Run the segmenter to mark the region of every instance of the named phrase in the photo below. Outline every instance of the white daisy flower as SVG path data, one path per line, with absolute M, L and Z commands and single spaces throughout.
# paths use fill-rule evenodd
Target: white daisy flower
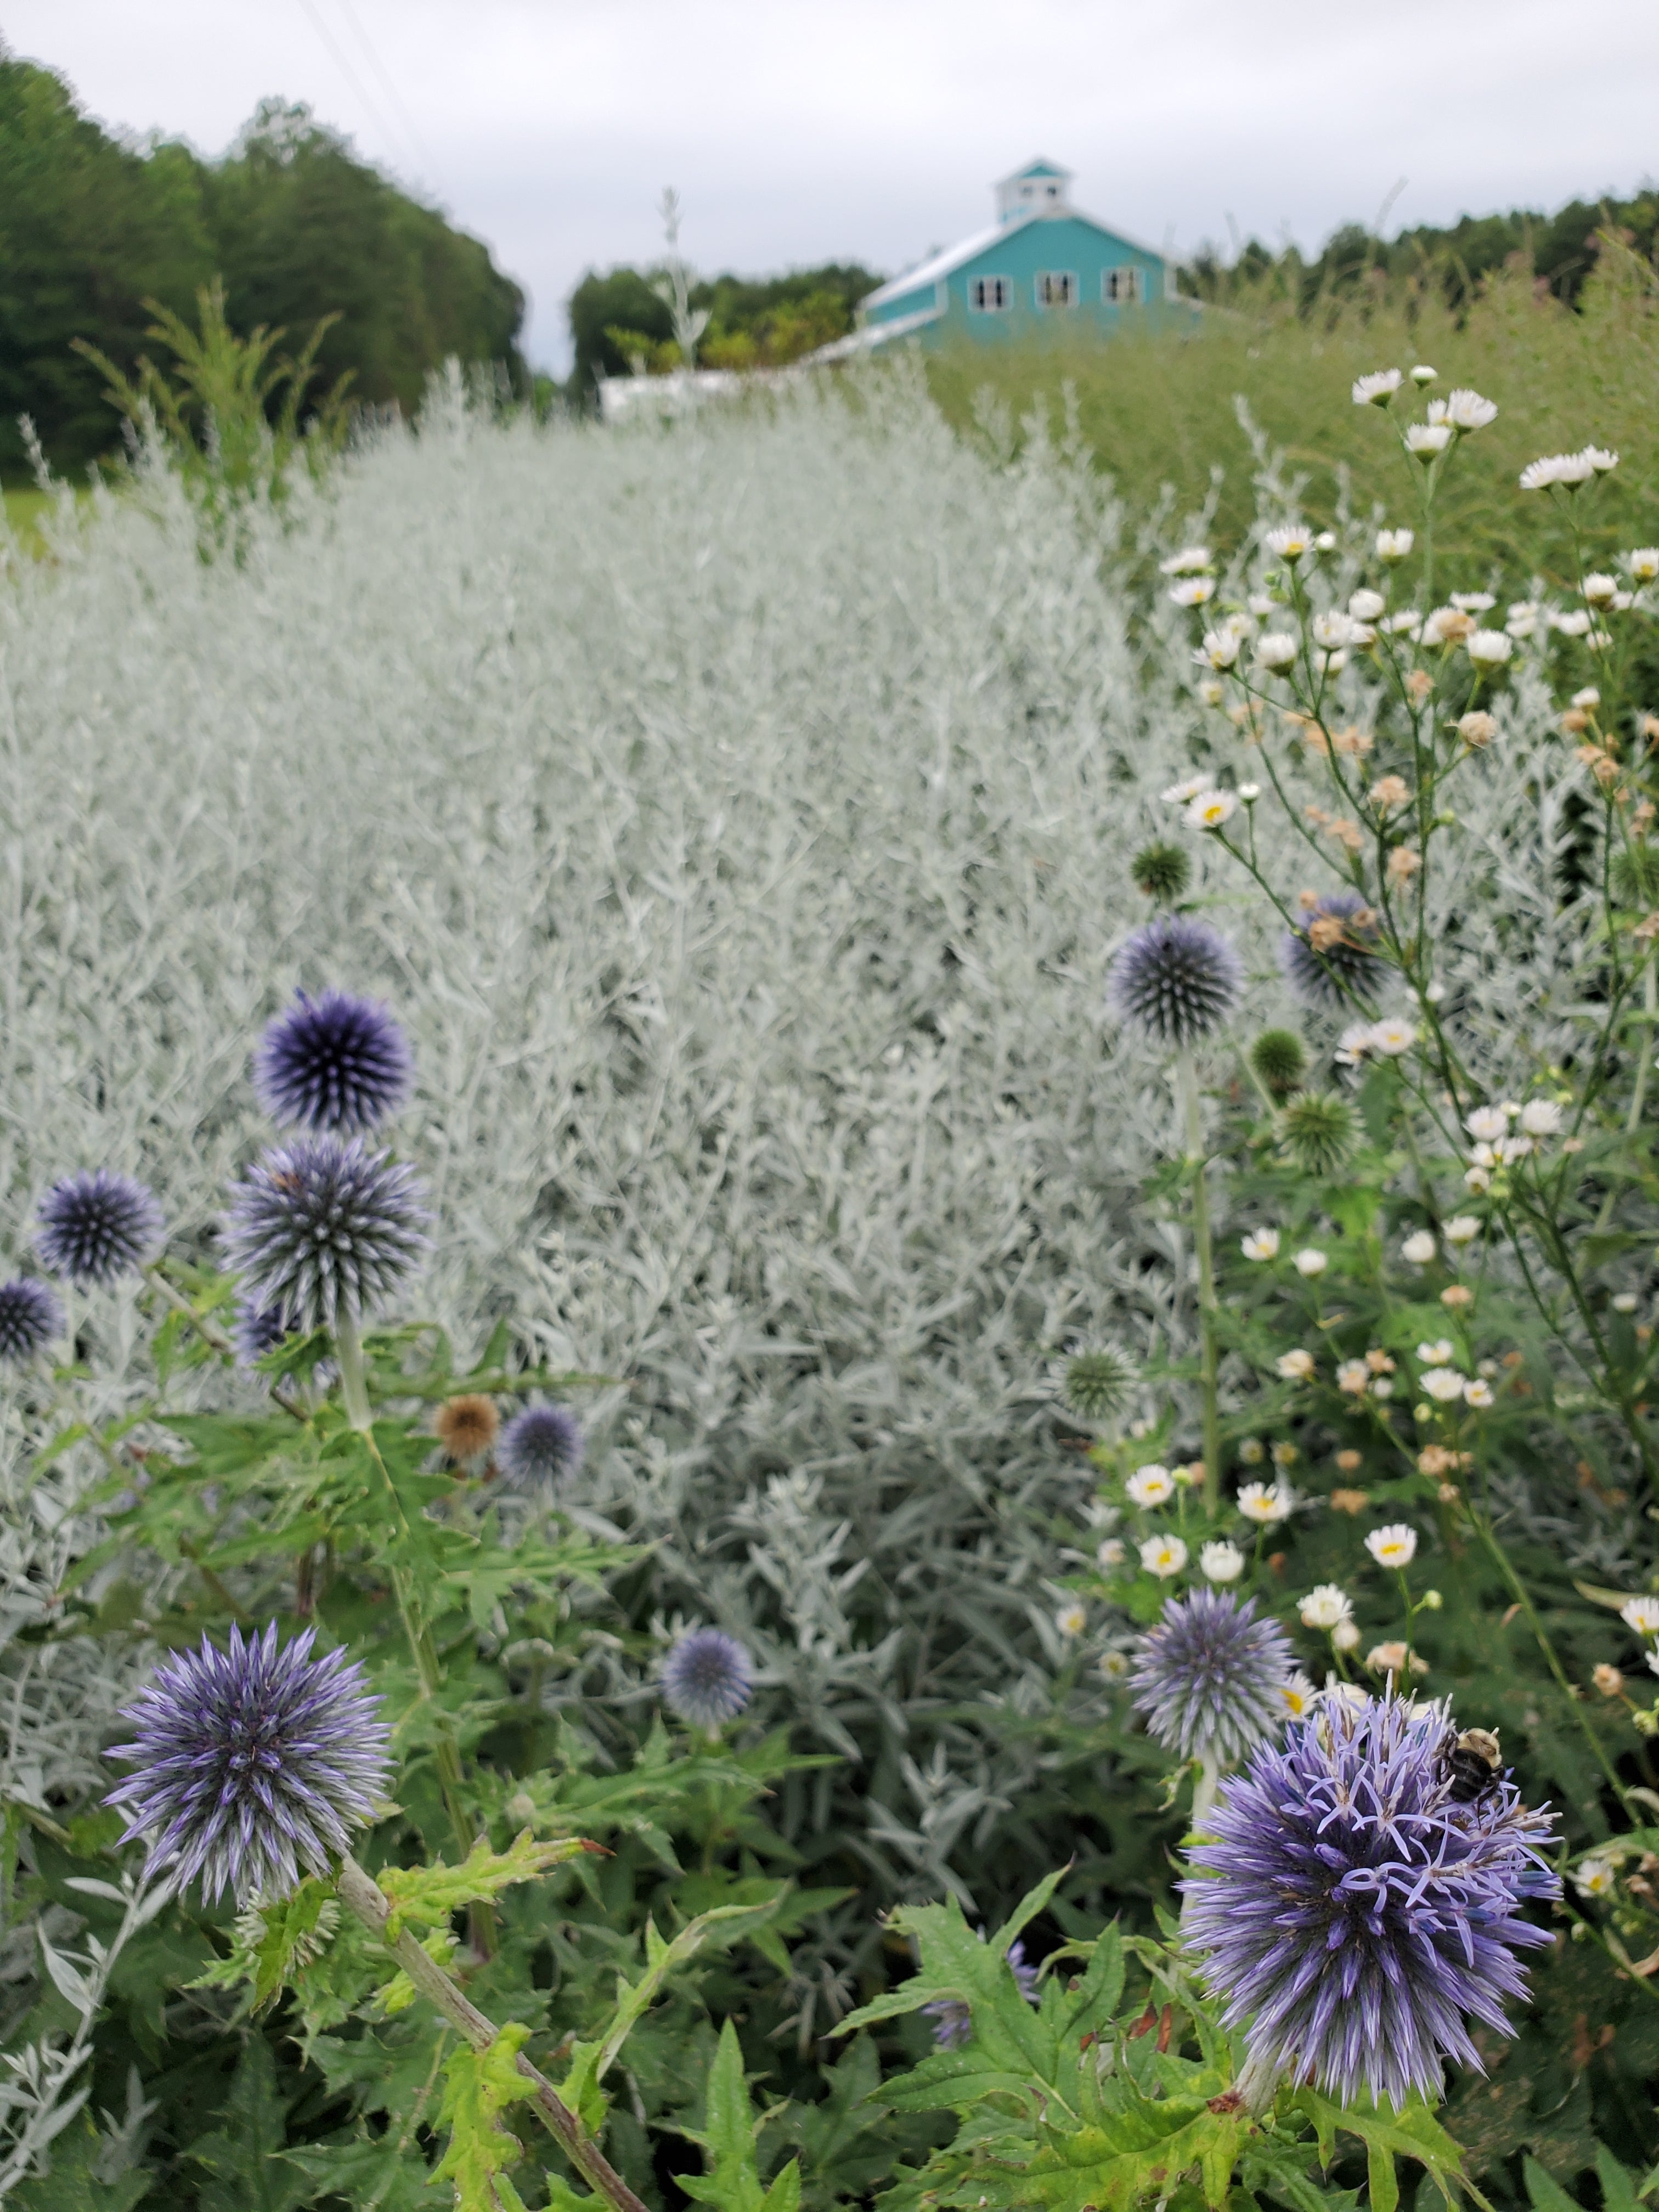
M 1310 1380 L 1316 1371 L 1316 1364 L 1311 1354 L 1305 1350 L 1297 1348 L 1279 1356 L 1276 1362 L 1276 1371 L 1283 1380 L 1301 1382 Z
M 1277 1258 L 1280 1247 L 1280 1234 L 1276 1229 L 1267 1228 L 1251 1232 L 1242 1240 L 1241 1248 L 1243 1256 L 1253 1261 L 1268 1261 Z
M 1350 1652 L 1357 1649 L 1361 1640 L 1361 1632 L 1357 1623 L 1351 1620 L 1345 1620 L 1338 1624 L 1330 1633 L 1334 1647 L 1340 1652 Z
M 1278 1686 L 1277 1694 L 1283 1703 L 1287 1717 L 1292 1720 L 1304 1719 L 1314 1707 L 1319 1695 L 1308 1676 L 1299 1670 L 1290 1678 Z
M 1416 1553 L 1418 1539 L 1415 1530 L 1407 1524 L 1390 1524 L 1370 1532 L 1365 1538 L 1365 1547 L 1378 1564 L 1387 1568 L 1402 1568 L 1410 1564 Z
M 1410 1263 L 1421 1267 L 1431 1264 L 1437 1256 L 1437 1249 L 1436 1240 L 1431 1232 L 1425 1230 L 1415 1232 L 1404 1240 L 1401 1248 L 1402 1256 Z
M 1202 546 L 1187 546 L 1159 562 L 1160 572 L 1166 576 L 1177 577 L 1201 574 L 1210 569 L 1213 564 L 1210 550 Z
M 1484 592 L 1455 592 L 1451 594 L 1451 604 L 1460 611 L 1469 613 L 1480 613 L 1490 610 L 1496 603 L 1492 594 Z
M 1591 470 L 1597 475 L 1608 473 L 1619 465 L 1620 456 L 1617 452 L 1590 446 L 1584 448 L 1575 459 L 1588 463 Z
M 1587 453 L 1547 455 L 1533 461 L 1522 471 L 1518 481 L 1521 489 L 1530 490 L 1561 484 L 1571 489 L 1588 480 L 1595 471 Z
M 1161 1579 L 1167 1579 L 1181 1572 L 1187 1564 L 1189 1549 L 1179 1536 L 1166 1535 L 1147 1539 L 1139 1545 L 1139 1557 L 1143 1569 Z
M 1471 660 L 1480 667 L 1497 667 L 1507 662 L 1512 653 L 1514 642 L 1504 630 L 1477 629 L 1467 641 L 1465 648 Z
M 1316 543 L 1315 536 L 1305 525 L 1292 523 L 1274 528 L 1267 533 L 1264 542 L 1268 551 L 1290 563 L 1294 563 L 1313 550 Z
M 1478 1376 L 1465 1382 L 1463 1394 L 1466 1403 L 1475 1410 L 1489 1409 L 1496 1401 L 1489 1382 Z
M 1493 1105 L 1474 1109 L 1465 1116 L 1464 1126 L 1470 1135 L 1480 1142 L 1494 1143 L 1507 1133 L 1507 1119 L 1501 1106 Z
M 1392 396 L 1401 386 L 1402 380 L 1401 372 L 1395 368 L 1362 374 L 1352 386 L 1352 398 L 1355 404 L 1386 405 Z
M 1480 1234 L 1480 1222 L 1474 1217 L 1457 1215 L 1443 1224 L 1443 1234 L 1446 1242 L 1455 1246 L 1466 1246 L 1475 1241 Z
M 1407 450 L 1421 460 L 1431 461 L 1449 447 L 1455 433 L 1444 422 L 1411 425 L 1404 434 Z
M 1465 1378 L 1454 1366 L 1437 1366 L 1427 1370 L 1420 1378 L 1420 1386 L 1425 1395 L 1439 1403 L 1449 1404 L 1461 1400 L 1464 1394 Z
M 1178 606 L 1189 607 L 1204 605 L 1214 593 L 1215 586 L 1213 579 L 1202 576 L 1186 579 L 1174 586 L 1169 593 L 1170 599 Z
M 1304 1625 L 1310 1628 L 1328 1632 L 1352 1618 L 1352 1601 L 1339 1584 L 1325 1583 L 1315 1587 L 1300 1602 L 1299 1616 Z
M 1195 775 L 1182 782 L 1171 786 L 1164 790 L 1160 795 L 1164 803 L 1185 805 L 1208 787 L 1206 778 Z
M 1588 635 L 1591 628 L 1591 619 L 1589 614 L 1579 609 L 1559 613 L 1552 613 L 1549 617 L 1552 626 L 1561 635 L 1580 637 Z
M 1293 1264 L 1303 1278 L 1312 1279 L 1322 1275 L 1328 1267 L 1328 1258 L 1326 1253 L 1316 1248 L 1304 1248 L 1293 1255 Z
M 1520 1117 L 1520 1128 L 1528 1134 L 1535 1137 L 1553 1136 L 1559 1133 L 1563 1125 L 1563 1108 L 1554 1101 L 1534 1099 L 1524 1104 Z
M 1096 1555 L 1097 1563 L 1103 1569 L 1109 1571 L 1121 1565 L 1126 1557 L 1126 1546 L 1121 1539 L 1107 1538 L 1099 1544 Z
M 1437 1340 L 1420 1342 L 1416 1348 L 1416 1356 L 1423 1365 L 1431 1368 L 1448 1366 L 1455 1358 L 1455 1347 L 1449 1340 L 1443 1338 Z
M 1246 1564 L 1244 1555 L 1235 1544 L 1226 1539 L 1203 1543 L 1199 1554 L 1200 1571 L 1212 1583 L 1224 1584 L 1237 1581 L 1243 1573 Z
M 1610 1302 L 1613 1310 L 1624 1314 L 1629 1314 L 1636 1311 L 1639 1302 L 1638 1294 L 1631 1292 L 1623 1292 L 1615 1295 Z
M 1414 544 L 1414 532 L 1409 528 L 1381 530 L 1377 532 L 1375 545 L 1377 558 L 1389 564 L 1403 561 L 1410 556 Z
M 1085 1632 L 1087 1625 L 1086 1609 L 1079 1603 L 1074 1601 L 1060 1607 L 1054 1615 L 1054 1625 L 1062 1636 L 1071 1639 L 1079 1637 Z
M 1272 1526 L 1287 1518 L 1294 1505 L 1294 1496 L 1288 1486 L 1282 1481 L 1269 1485 L 1257 1480 L 1241 1486 L 1237 1494 L 1237 1506 L 1245 1517 L 1262 1526 Z
M 1370 1024 L 1351 1024 L 1342 1031 L 1334 1055 L 1339 1065 L 1357 1066 L 1372 1048 L 1373 1041 Z
M 1416 1042 L 1417 1034 L 1413 1025 L 1400 1017 L 1386 1018 L 1372 1025 L 1370 1036 L 1373 1048 L 1390 1057 L 1400 1056 L 1411 1050 Z
M 1336 1385 L 1340 1391 L 1357 1397 L 1363 1396 L 1370 1389 L 1373 1379 L 1370 1369 L 1364 1358 L 1340 1362 L 1335 1372 Z
M 1336 610 L 1331 610 L 1315 615 L 1311 623 L 1311 634 L 1316 643 L 1322 648 L 1334 649 L 1353 642 L 1356 625 L 1346 614 Z
M 1425 364 L 1419 363 L 1413 366 L 1409 373 L 1412 381 L 1420 387 L 1434 382 L 1438 373 L 1431 367 Z
M 1125 1480 L 1126 1493 L 1134 1504 L 1144 1509 L 1167 1502 L 1174 1494 L 1176 1485 L 1170 1471 L 1160 1463 L 1151 1463 L 1139 1468 Z
M 1595 686 L 1587 686 L 1574 693 L 1570 704 L 1576 708 L 1589 710 L 1601 704 L 1601 693 Z
M 1186 808 L 1183 819 L 1190 828 L 1204 830 L 1220 830 L 1237 810 L 1237 799 L 1234 793 L 1211 788 L 1195 794 Z
M 1659 580 L 1659 547 L 1634 548 L 1625 558 L 1626 564 L 1632 578 L 1640 584 Z
M 1254 648 L 1254 658 L 1258 665 L 1272 672 L 1282 672 L 1294 665 L 1299 650 L 1296 637 L 1285 633 L 1268 632 L 1257 641 Z
M 1620 1609 L 1620 1618 L 1634 1632 L 1641 1636 L 1659 1636 L 1659 1597 L 1639 1595 L 1629 1599 Z
M 1382 617 L 1387 610 L 1387 600 L 1383 594 L 1370 589 L 1359 589 L 1350 595 L 1347 611 L 1351 617 L 1360 623 L 1372 623 Z
M 1575 1887 L 1581 1897 L 1594 1899 L 1612 1893 L 1616 1885 L 1616 1871 L 1607 1860 L 1591 1857 L 1583 1860 L 1571 1875 Z
M 1206 633 L 1200 649 L 1194 654 L 1194 659 L 1218 671 L 1231 670 L 1238 657 L 1241 641 L 1237 633 L 1229 628 Z
M 1460 386 L 1450 391 L 1445 403 L 1444 419 L 1460 430 L 1470 432 L 1487 426 L 1495 419 L 1498 411 L 1496 404 L 1473 390 Z

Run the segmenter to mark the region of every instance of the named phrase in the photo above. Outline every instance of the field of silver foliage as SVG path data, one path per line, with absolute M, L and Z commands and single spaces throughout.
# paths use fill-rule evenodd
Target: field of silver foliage
M 1109 1336 L 1149 1358 L 1186 1348 L 1193 1296 L 1182 1234 L 1137 1197 L 1172 1140 L 1168 1079 L 1106 1007 L 1109 956 L 1146 908 L 1127 879 L 1130 854 L 1173 819 L 1159 793 L 1237 738 L 1200 704 L 1164 594 L 1129 585 L 1193 523 L 1172 514 L 1133 544 L 1109 489 L 1058 435 L 957 440 L 904 376 L 625 433 L 499 422 L 451 386 L 415 428 L 379 431 L 307 513 L 255 524 L 243 563 L 198 560 L 193 517 L 168 483 L 55 526 L 55 559 L 8 558 L 0 592 L 1 1257 L 20 1257 L 35 1198 L 58 1174 L 103 1161 L 142 1176 L 168 1206 L 176 1255 L 211 1256 L 216 1193 L 264 1133 L 247 1083 L 250 1041 L 295 987 L 336 983 L 389 1000 L 419 1053 L 419 1095 L 399 1137 L 433 1185 L 439 1219 L 421 1302 L 470 1356 L 504 1314 L 537 1355 L 620 1378 L 594 1397 L 580 1513 L 653 1543 L 657 1619 L 723 1623 L 759 1655 L 762 1711 L 794 1721 L 798 1745 L 852 1753 L 864 1852 L 890 1893 L 973 1895 L 975 1862 L 1039 1778 L 1028 1720 L 1063 1696 L 1091 1711 L 1098 1675 L 1066 1670 L 1050 1580 L 1099 1535 L 1052 1376 L 1062 1352 Z M 1494 1096 L 1510 1051 L 1549 1050 L 1552 993 L 1576 960 L 1547 888 L 1563 838 L 1548 705 L 1523 677 L 1503 753 L 1473 757 L 1459 790 L 1470 872 L 1441 885 L 1445 973 L 1487 1017 Z M 95 1471 L 70 1451 L 27 1487 L 19 1413 L 0 1401 L 5 1486 L 0 1660 L 5 1796 L 90 1784 L 120 1693 L 109 1659 L 17 1642 L 93 1529 L 74 1505 Z M 1289 1012 L 1261 901 L 1191 839 L 1200 893 L 1246 951 L 1254 981 L 1240 1037 Z M 77 1308 L 96 1389 L 118 1393 L 136 1317 L 130 1289 Z M 1285 886 L 1332 886 L 1264 807 L 1263 866 Z M 638 1696 L 641 1674 L 603 1645 L 567 1695 Z M 1280 520 L 1293 494 L 1263 456 L 1263 514 Z

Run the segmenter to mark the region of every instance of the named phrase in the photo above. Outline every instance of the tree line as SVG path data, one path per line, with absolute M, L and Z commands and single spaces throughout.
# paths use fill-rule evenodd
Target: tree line
M 17 416 L 29 415 L 55 467 L 70 470 L 110 451 L 119 441 L 100 370 L 72 344 L 79 338 L 128 373 L 146 350 L 152 302 L 192 321 L 200 289 L 221 280 L 231 327 L 246 335 L 260 325 L 283 326 L 296 353 L 321 319 L 337 313 L 316 354 L 322 386 L 350 372 L 350 394 L 360 402 L 415 406 L 429 372 L 448 356 L 506 363 L 519 381 L 526 376 L 517 343 L 526 304 L 521 289 L 495 266 L 488 248 L 392 184 L 302 106 L 265 101 L 226 159 L 208 161 L 179 142 L 124 144 L 82 112 L 61 77 L 0 49 L 0 475 L 15 479 L 27 466 Z

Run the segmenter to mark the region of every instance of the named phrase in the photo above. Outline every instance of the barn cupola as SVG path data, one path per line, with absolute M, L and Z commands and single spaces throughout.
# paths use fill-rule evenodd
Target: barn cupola
M 1060 165 L 1039 157 L 1001 179 L 995 185 L 999 221 L 1006 223 L 1034 215 L 1069 211 L 1068 189 L 1073 173 Z

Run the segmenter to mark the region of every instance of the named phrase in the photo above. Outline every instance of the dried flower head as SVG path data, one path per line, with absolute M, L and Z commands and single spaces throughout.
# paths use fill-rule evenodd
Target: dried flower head
M 509 1419 L 501 1431 L 495 1456 L 501 1480 L 510 1487 L 526 1490 L 553 1486 L 574 1475 L 581 1466 L 586 1440 L 578 1420 L 566 1407 L 553 1403 L 526 1406 Z
M 0 1358 L 20 1363 L 29 1359 L 60 1334 L 65 1323 L 62 1304 L 48 1285 L 29 1278 L 16 1278 L 0 1284 Z
M 1273 1029 L 1259 1035 L 1250 1048 L 1250 1065 L 1272 1097 L 1282 1100 L 1297 1088 L 1307 1067 L 1306 1052 L 1300 1036 L 1288 1029 Z
M 1449 1754 L 1456 1733 L 1443 1708 L 1351 1692 L 1291 1726 L 1283 1747 L 1261 1746 L 1246 1773 L 1226 1784 L 1191 1861 L 1201 1872 L 1186 1882 L 1186 1942 L 1205 1956 L 1205 1981 L 1224 2003 L 1224 2024 L 1243 2029 L 1248 2059 L 1238 2086 L 1253 2106 L 1265 2103 L 1280 2075 L 1306 2078 L 1345 2104 L 1364 2089 L 1401 2107 L 1413 2087 L 1432 2101 L 1446 2057 L 1481 2069 L 1469 2021 L 1510 2034 L 1504 2006 L 1526 1997 L 1526 1977 L 1515 1954 L 1551 1939 L 1521 1917 L 1528 1902 L 1555 1899 L 1560 1886 L 1544 1857 L 1553 1816 L 1527 1808 L 1507 1778 L 1469 1804 L 1455 1796 Z
M 103 1168 L 79 1172 L 57 1182 L 39 1206 L 34 1244 L 43 1265 L 79 1284 L 103 1284 L 140 1268 L 161 1243 L 165 1224 L 159 1205 L 147 1186 Z
M 1136 1369 L 1125 1353 L 1110 1344 L 1074 1356 L 1066 1363 L 1062 1389 L 1067 1407 L 1087 1420 L 1097 1421 L 1110 1418 L 1122 1409 L 1136 1381 Z
M 1314 1003 L 1334 1003 L 1347 995 L 1371 995 L 1380 980 L 1383 965 L 1376 951 L 1376 928 L 1374 913 L 1358 892 L 1340 890 L 1320 896 L 1301 920 L 1285 931 L 1281 941 L 1281 964 L 1288 981 L 1304 998 Z
M 413 1058 L 403 1031 L 384 1005 L 330 988 L 314 1000 L 300 992 L 293 1006 L 270 1022 L 254 1055 L 254 1083 L 261 1105 L 278 1123 L 349 1134 L 376 1127 L 404 1104 L 413 1082 Z
M 303 1872 L 324 1874 L 349 1847 L 352 1831 L 369 1824 L 389 1780 L 388 1731 L 376 1716 L 380 1700 L 364 1689 L 361 1664 L 349 1663 L 341 1648 L 313 1660 L 313 1629 L 279 1649 L 275 1624 L 244 1641 L 234 1626 L 223 1651 L 205 1639 L 198 1650 L 172 1655 L 122 1716 L 134 1729 L 133 1740 L 110 1753 L 138 1770 L 106 1797 L 129 1819 L 123 1839 L 146 1836 L 149 1869 L 171 1869 L 181 1887 L 199 1877 L 209 1900 L 230 1889 L 239 1904 L 279 1899 L 295 1889 Z
M 680 1719 L 712 1735 L 738 1717 L 748 1705 L 752 1692 L 752 1665 L 744 1645 L 718 1628 L 705 1627 L 682 1635 L 669 1654 L 662 1676 L 664 1700 Z
M 1184 893 L 1191 877 L 1191 861 L 1186 848 L 1157 840 L 1137 853 L 1131 863 L 1131 879 L 1143 895 L 1165 903 L 1172 903 Z
M 495 1443 L 501 1425 L 493 1401 L 481 1395 L 467 1394 L 448 1400 L 441 1406 L 434 1421 L 434 1432 L 450 1460 L 459 1466 L 479 1457 Z
M 1295 1092 L 1281 1109 L 1277 1120 L 1278 1141 L 1294 1166 L 1304 1176 L 1316 1179 L 1328 1179 L 1352 1156 L 1358 1145 L 1359 1128 L 1357 1115 L 1347 1101 L 1334 1093 Z
M 1256 1619 L 1254 1599 L 1240 1603 L 1230 1590 L 1199 1589 L 1165 1602 L 1162 1620 L 1139 1640 L 1132 1684 L 1135 1704 L 1159 1746 L 1184 1758 L 1197 1756 L 1231 1763 L 1268 1732 L 1279 1717 L 1273 1693 L 1295 1671 L 1291 1646 L 1275 1621 Z
M 362 1139 L 322 1135 L 270 1150 L 234 1190 L 222 1237 L 229 1264 L 244 1275 L 248 1293 L 264 1305 L 280 1305 L 295 1314 L 301 1327 L 332 1326 L 338 1310 L 358 1316 L 374 1310 L 407 1277 L 425 1249 L 423 1192 L 411 1169 L 368 1148 Z
M 1225 1020 L 1238 1001 L 1243 984 L 1243 966 L 1233 946 L 1206 922 L 1171 915 L 1158 918 L 1136 931 L 1119 951 L 1113 966 L 1112 988 L 1120 1011 L 1161 1043 L 1185 1047 L 1202 1039 Z

